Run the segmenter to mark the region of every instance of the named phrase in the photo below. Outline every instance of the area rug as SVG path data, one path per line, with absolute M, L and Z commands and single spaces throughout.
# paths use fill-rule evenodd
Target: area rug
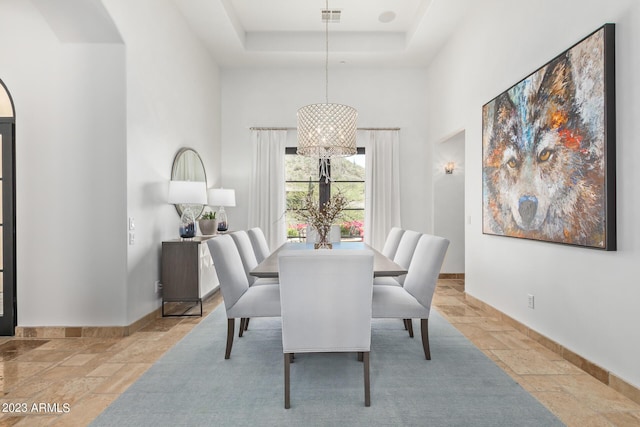
M 94 420 L 93 426 L 415 426 L 563 426 L 559 420 L 472 344 L 433 309 L 429 323 L 432 360 L 425 361 L 417 325 L 417 338 L 409 338 L 400 320 L 375 319 L 372 326 L 371 371 L 371 407 L 364 407 L 362 362 L 358 362 L 355 354 L 299 354 L 291 366 L 291 408 L 285 411 L 283 396 L 283 361 L 280 319 L 254 318 L 242 339 L 236 336 L 231 357 L 225 361 L 226 315 L 221 305 L 171 349 L 125 392 Z

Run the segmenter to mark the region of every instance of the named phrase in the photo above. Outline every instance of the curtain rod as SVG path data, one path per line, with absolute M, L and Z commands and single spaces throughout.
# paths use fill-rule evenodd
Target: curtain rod
M 297 130 L 297 128 L 293 127 L 251 127 L 248 129 L 253 130 Z M 398 127 L 391 127 L 389 128 L 357 128 L 357 130 L 386 130 L 397 131 L 402 130 Z

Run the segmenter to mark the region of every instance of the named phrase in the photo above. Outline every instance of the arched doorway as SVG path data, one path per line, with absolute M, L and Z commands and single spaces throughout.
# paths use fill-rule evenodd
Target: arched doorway
M 15 213 L 15 112 L 12 97 L 1 79 L 0 82 L 0 209 L 0 335 L 14 335 L 17 318 L 16 313 L 16 283 L 15 274 L 16 268 Z

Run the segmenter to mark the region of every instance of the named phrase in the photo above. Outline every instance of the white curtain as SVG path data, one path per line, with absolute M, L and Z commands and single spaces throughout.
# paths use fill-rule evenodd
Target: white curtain
M 366 166 L 365 215 L 365 230 L 364 241 L 376 249 L 381 250 L 390 229 L 395 226 L 401 227 L 400 206 L 399 158 L 399 130 L 359 130 L 357 136 L 358 145 L 365 146 Z
M 287 130 L 252 130 L 253 163 L 248 222 L 249 228 L 260 227 L 264 233 L 270 248 L 273 251 L 286 241 L 285 208 L 285 153 Z

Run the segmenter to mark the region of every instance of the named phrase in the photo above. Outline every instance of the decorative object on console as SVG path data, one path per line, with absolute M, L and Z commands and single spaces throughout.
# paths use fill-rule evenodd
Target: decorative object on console
M 326 0 L 326 9 L 322 11 L 322 20 L 325 24 L 326 51 L 325 62 L 325 103 L 312 104 L 300 108 L 297 113 L 298 126 L 297 130 L 298 140 L 297 154 L 320 159 L 320 176 L 328 180 L 330 179 L 327 159 L 334 157 L 345 157 L 357 154 L 356 143 L 356 128 L 357 112 L 355 108 L 346 105 L 329 103 L 328 98 L 328 75 L 329 39 L 328 25 L 332 15 Z
M 216 212 L 210 211 L 204 213 L 198 220 L 198 225 L 203 236 L 208 236 L 215 235 L 217 231 L 217 225 Z
M 301 220 L 305 221 L 317 231 L 318 235 L 318 242 L 313 245 L 317 249 L 332 249 L 332 244 L 329 237 L 332 225 L 336 223 L 340 217 L 343 210 L 348 204 L 347 199 L 340 193 L 334 195 L 320 207 L 311 189 L 305 197 L 302 207 L 294 211 L 294 214 L 298 216 Z
M 196 221 L 197 213 L 202 210 L 202 206 L 207 203 L 206 196 L 206 185 L 204 182 L 188 181 L 177 181 L 173 180 L 169 182 L 169 190 L 168 203 L 181 206 L 182 212 L 180 220 L 179 234 L 181 238 L 191 238 L 195 237 L 196 231 Z
M 208 190 L 208 197 L 209 205 L 214 206 L 219 206 L 219 209 L 217 213 L 217 219 L 218 223 L 217 227 L 217 231 L 223 233 L 228 231 L 229 227 L 227 215 L 224 208 L 227 207 L 236 207 L 235 194 L 235 190 L 231 189 L 214 188 Z
M 615 134 L 615 24 L 606 24 L 483 106 L 483 155 L 483 233 L 616 251 Z

